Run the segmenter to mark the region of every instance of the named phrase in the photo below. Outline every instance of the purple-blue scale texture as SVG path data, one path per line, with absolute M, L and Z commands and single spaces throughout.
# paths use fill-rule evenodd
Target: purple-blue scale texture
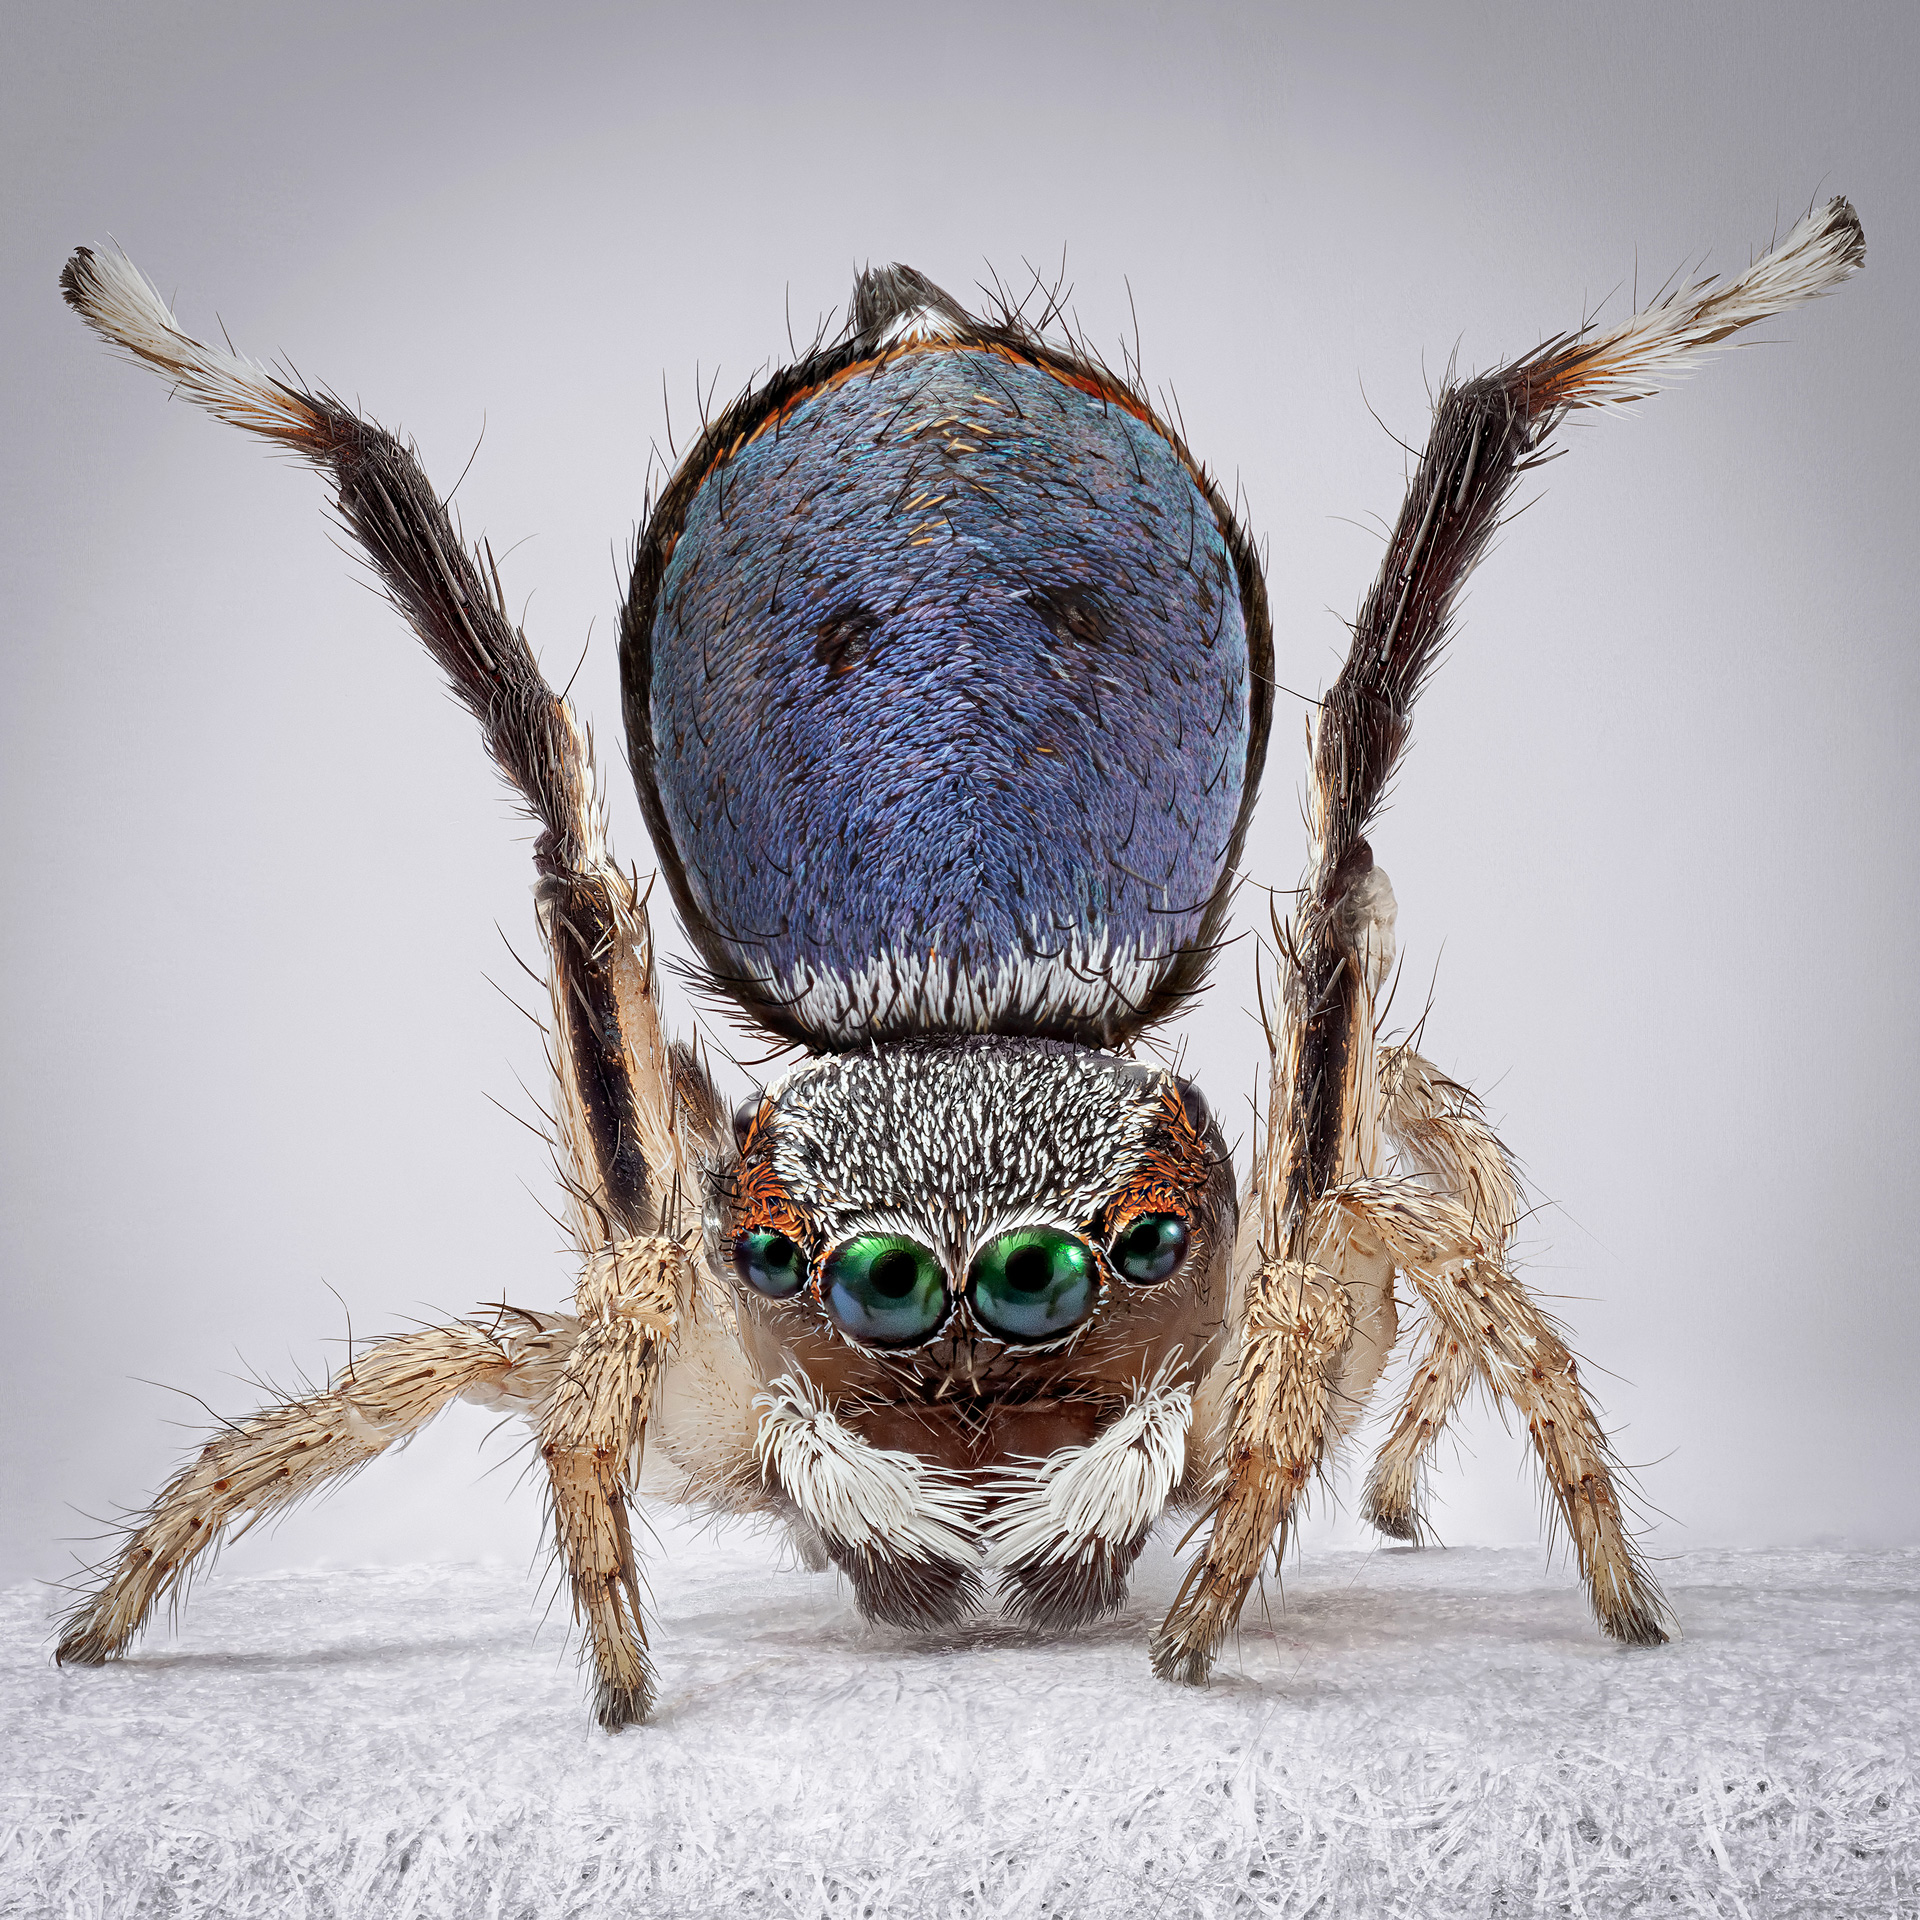
M 692 494 L 652 612 L 646 755 L 683 909 L 714 956 L 716 977 L 817 1045 L 840 1048 L 919 1032 L 1043 1032 L 1109 1045 L 1138 1027 L 1223 888 L 1248 775 L 1249 653 L 1238 580 L 1214 510 L 1172 445 L 1145 420 L 1046 371 L 988 351 L 940 348 L 897 354 L 818 389 L 711 471 Z

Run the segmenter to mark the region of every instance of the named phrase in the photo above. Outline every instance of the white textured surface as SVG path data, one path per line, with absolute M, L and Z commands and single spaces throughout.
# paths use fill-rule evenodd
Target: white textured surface
M 1664 1568 L 1687 1638 L 1661 1652 L 1623 1653 L 1597 1638 L 1573 1581 L 1534 1550 L 1326 1552 L 1288 1575 L 1285 1610 L 1247 1630 L 1208 1691 L 1177 1691 L 1148 1677 L 1144 1634 L 1172 1587 L 1173 1560 L 1156 1544 L 1121 1621 L 1054 1640 L 988 1622 L 935 1638 L 863 1628 L 841 1581 L 788 1568 L 764 1534 L 700 1532 L 656 1510 L 655 1592 L 663 1703 L 653 1726 L 610 1739 L 591 1728 L 556 1619 L 540 1630 L 534 1585 L 512 1569 L 458 1567 L 217 1577 L 200 1589 L 176 1636 L 161 1629 L 116 1670 L 57 1673 L 48 1662 L 48 1596 L 32 1588 L 6 1594 L 0 1909 L 8 1914 L 533 1915 L 1409 1915 L 1920 1915 L 1920 1552 L 1695 1553 Z

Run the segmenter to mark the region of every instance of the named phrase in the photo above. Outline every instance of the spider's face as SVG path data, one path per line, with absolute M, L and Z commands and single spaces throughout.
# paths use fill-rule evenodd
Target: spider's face
M 1211 1299 L 1218 1318 L 1235 1215 L 1228 1151 L 1197 1093 L 1169 1073 L 1069 1044 L 993 1036 L 909 1044 L 807 1061 L 740 1118 L 740 1159 L 715 1211 L 716 1259 L 733 1270 L 754 1320 L 789 1346 L 819 1341 L 904 1363 L 911 1373 L 962 1375 L 977 1389 L 1043 1355 L 1160 1348 Z

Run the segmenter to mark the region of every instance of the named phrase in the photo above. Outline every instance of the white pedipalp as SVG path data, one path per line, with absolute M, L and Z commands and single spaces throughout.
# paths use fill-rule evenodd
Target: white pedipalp
M 764 1477 L 779 1486 L 830 1545 L 907 1560 L 969 1562 L 979 1558 L 978 1495 L 908 1453 L 874 1448 L 840 1420 L 822 1390 L 800 1375 L 789 1372 L 753 1403 L 762 1414 L 755 1449 Z
M 1193 1417 L 1192 1386 L 1169 1384 L 1170 1362 L 1111 1425 L 1086 1446 L 1063 1449 L 1002 1479 L 1008 1496 L 991 1520 L 991 1563 L 1001 1567 L 1081 1560 L 1100 1550 L 1129 1548 L 1143 1536 L 1164 1509 L 1184 1471 L 1188 1433 Z

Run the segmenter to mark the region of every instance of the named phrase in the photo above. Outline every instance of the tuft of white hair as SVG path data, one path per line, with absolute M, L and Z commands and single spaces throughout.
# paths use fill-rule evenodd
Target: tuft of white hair
M 185 333 L 157 288 L 123 253 L 103 254 L 84 247 L 77 249 L 62 272 L 60 284 L 65 299 L 110 346 L 166 374 L 184 395 L 225 422 L 293 444 L 312 448 L 324 435 L 324 426 L 309 400 L 273 376 L 266 367 L 244 356 L 209 346 Z
M 1006 1483 L 1006 1499 L 992 1519 L 992 1564 L 1004 1567 L 1076 1561 L 1101 1548 L 1123 1549 L 1139 1541 L 1164 1509 L 1183 1470 L 1193 1410 L 1190 1386 L 1168 1386 L 1165 1369 L 1150 1387 L 1139 1393 L 1125 1412 L 1085 1447 L 1061 1449 Z
M 1644 398 L 1700 362 L 1706 351 L 1743 329 L 1832 292 L 1865 265 L 1865 240 L 1860 220 L 1850 202 L 1838 196 L 1810 212 L 1774 247 L 1741 273 L 1723 282 L 1711 278 L 1683 284 L 1611 331 L 1547 353 L 1542 364 L 1546 404 L 1570 408 L 1612 405 Z
M 798 1374 L 787 1374 L 753 1403 L 762 1415 L 755 1448 L 763 1475 L 777 1483 L 832 1546 L 879 1554 L 887 1559 L 967 1564 L 978 1560 L 978 1497 L 957 1481 L 904 1452 L 875 1448 L 839 1420 L 822 1389 Z

